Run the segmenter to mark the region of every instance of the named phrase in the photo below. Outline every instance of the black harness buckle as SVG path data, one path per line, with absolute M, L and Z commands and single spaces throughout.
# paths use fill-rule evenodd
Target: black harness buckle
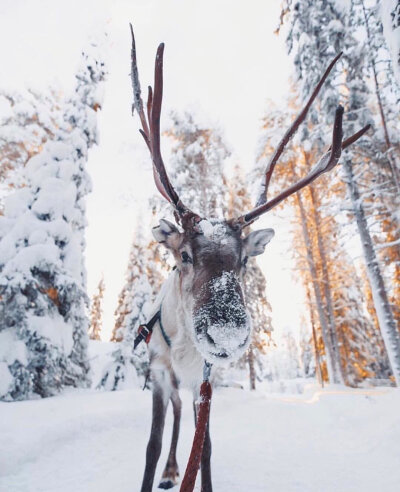
M 147 344 L 149 343 L 152 335 L 152 331 L 146 326 L 148 325 L 142 324 L 144 325 L 140 325 L 138 329 L 138 336 L 140 335 L 141 337 L 145 342 Z

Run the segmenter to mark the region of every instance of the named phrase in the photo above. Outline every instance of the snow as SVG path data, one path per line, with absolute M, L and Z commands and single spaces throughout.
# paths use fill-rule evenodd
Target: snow
M 52 343 L 52 345 L 63 348 L 63 352 L 68 356 L 70 355 L 73 348 L 73 329 L 71 325 L 65 322 L 61 316 L 57 314 L 54 318 L 50 317 L 28 315 L 28 324 L 30 331 L 35 332 Z
M 5 362 L 0 362 L 0 394 L 6 394 L 9 390 L 13 382 L 13 378 L 11 373 L 8 368 L 8 364 Z
M 344 27 L 342 23 L 338 20 L 336 19 L 334 19 L 330 21 L 327 27 L 327 30 L 332 32 L 335 33 L 341 33 L 344 31 Z
M 211 241 L 216 242 L 222 242 L 227 233 L 224 223 L 215 219 L 207 220 L 209 219 L 204 219 L 199 222 L 200 228 L 206 238 Z
M 398 415 L 400 392 L 394 389 L 352 390 L 331 386 L 322 391 L 310 385 L 302 395 L 273 394 L 260 390 L 252 393 L 234 388 L 221 388 L 214 391 L 211 412 L 211 429 L 213 445 L 212 468 L 214 489 L 220 492 L 266 491 L 285 492 L 354 492 L 397 491 L 400 478 L 398 443 L 400 439 L 400 422 Z M 0 404 L 0 489 L 10 492 L 108 492 L 112 490 L 127 492 L 139 490 L 145 461 L 145 451 L 151 423 L 151 392 L 133 389 L 126 391 L 110 392 L 76 391 L 52 398 L 22 402 Z M 182 476 L 190 450 L 194 430 L 190 392 L 182 391 L 183 411 L 180 441 L 178 445 L 178 461 Z M 169 408 L 162 454 L 156 474 L 155 490 L 165 464 L 170 440 L 172 413 Z M 195 490 L 200 491 L 199 481 Z
M 0 360 L 6 362 L 8 365 L 12 365 L 16 360 L 23 364 L 27 364 L 27 352 L 25 344 L 19 340 L 13 328 L 8 328 L 0 332 Z M 8 382 L 8 378 L 7 373 L 0 372 L 0 383 L 5 373 Z
M 210 295 L 210 300 L 201 306 L 196 312 L 193 319 L 196 333 L 195 344 L 203 356 L 208 360 L 212 359 L 217 365 L 225 365 L 232 360 L 237 360 L 247 349 L 250 341 L 251 321 L 238 292 L 239 280 L 234 272 L 225 271 L 221 275 L 210 280 L 203 288 Z M 213 342 L 209 342 L 210 336 Z

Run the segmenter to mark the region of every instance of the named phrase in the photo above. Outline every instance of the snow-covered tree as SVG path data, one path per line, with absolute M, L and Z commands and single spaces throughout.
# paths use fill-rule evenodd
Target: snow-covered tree
M 31 398 L 35 394 L 43 397 L 53 395 L 64 385 L 83 386 L 88 385 L 87 336 L 88 327 L 86 281 L 83 259 L 85 216 L 84 196 L 90 191 L 90 180 L 85 170 L 89 147 L 97 142 L 96 111 L 100 108 L 103 81 L 105 74 L 103 64 L 87 53 L 83 53 L 81 66 L 76 76 L 77 82 L 73 96 L 63 102 L 63 117 L 52 140 L 46 142 L 41 151 L 27 162 L 24 171 L 25 186 L 6 197 L 4 214 L 0 219 L 0 379 L 0 398 L 7 400 Z
M 371 227 L 368 222 L 368 196 L 365 199 L 365 193 L 359 178 L 362 173 L 359 168 L 365 164 L 365 154 L 379 169 L 379 174 L 385 173 L 385 169 L 379 157 L 375 158 L 374 151 L 379 150 L 379 134 L 378 138 L 362 141 L 353 149 L 346 152 L 343 161 L 343 167 L 353 212 L 361 239 L 361 243 L 366 263 L 366 269 L 372 288 L 374 303 L 380 327 L 385 343 L 393 373 L 398 386 L 400 382 L 400 336 L 390 301 L 389 291 L 385 283 L 384 272 L 379 260 L 374 243 Z M 355 87 L 362 87 L 363 81 L 359 70 L 355 69 L 354 61 L 360 60 L 361 54 L 357 59 L 355 50 L 351 44 L 348 53 L 352 55 L 350 68 L 346 73 L 346 85 L 350 90 L 349 109 L 354 117 L 347 125 L 347 131 L 352 132 L 368 118 L 365 108 L 367 101 L 367 91 L 351 90 Z M 377 102 L 387 150 L 391 147 L 389 123 L 383 115 L 383 100 L 377 95 Z M 397 163 L 389 158 L 389 166 L 396 190 L 392 203 L 397 203 L 396 210 L 400 204 L 398 194 L 399 190 L 396 184 L 398 172 Z M 382 203 L 382 193 L 388 196 L 393 194 L 388 180 L 385 190 L 375 190 L 375 184 L 373 179 L 373 188 L 368 190 L 374 198 Z M 349 27 L 352 27 L 355 16 L 350 16 L 348 20 Z M 388 211 L 389 216 L 398 225 L 398 219 Z M 372 166 L 372 175 L 377 176 Z M 373 146 L 371 150 L 367 148 L 369 144 Z M 370 31 L 367 35 L 372 36 Z M 375 88 L 379 89 L 376 83 Z M 373 71 L 375 81 L 375 72 Z
M 102 327 L 102 302 L 104 295 L 105 286 L 104 281 L 104 277 L 101 277 L 95 293 L 93 296 L 91 304 L 90 324 L 89 329 L 89 338 L 92 340 L 99 340 L 101 339 L 100 335 Z
M 172 112 L 172 124 L 165 134 L 170 138 L 172 145 L 170 163 L 169 161 L 171 179 L 181 199 L 194 211 L 202 216 L 209 217 L 220 217 L 224 215 L 226 203 L 225 199 L 224 172 L 224 164 L 230 153 L 220 131 L 215 128 L 199 124 L 191 113 L 186 112 L 182 115 Z
M 30 159 L 41 151 L 45 142 L 56 138 L 57 129 L 62 123 L 63 115 L 60 98 L 55 92 L 49 91 L 46 95 L 30 90 L 20 93 L 0 92 L 0 117 L 1 121 L 0 130 L 0 214 L 4 207 L 4 199 L 12 191 L 25 185 L 23 168 Z
M 148 359 L 146 345 L 143 343 L 138 346 L 134 352 L 133 348 L 139 325 L 147 321 L 148 310 L 151 306 L 153 299 L 151 288 L 143 272 L 139 275 L 137 275 L 131 285 L 131 291 L 127 293 L 126 300 L 130 299 L 129 312 L 125 314 L 124 321 L 120 328 L 122 340 L 118 343 L 116 348 L 111 355 L 111 360 L 104 370 L 101 380 L 97 387 L 111 391 L 137 385 L 138 380 L 138 376 L 146 378 L 148 370 Z M 139 269 L 135 269 L 137 273 Z
M 270 381 L 278 381 L 294 379 L 304 376 L 300 364 L 299 346 L 291 328 L 285 327 L 284 332 L 279 340 L 272 346 L 270 348 L 264 357 L 263 372 L 263 377 Z
M 159 255 L 160 251 L 154 241 L 149 241 L 142 230 L 142 224 L 139 223 L 135 232 L 135 236 L 131 247 L 126 275 L 126 280 L 119 297 L 117 308 L 115 312 L 116 320 L 111 340 L 119 342 L 111 357 L 111 361 L 106 368 L 99 386 L 109 390 L 120 389 L 130 384 L 136 384 L 137 376 L 146 376 L 148 369 L 148 362 L 147 351 L 144 343 L 140 344 L 134 352 L 133 345 L 139 325 L 147 321 L 148 312 L 160 289 L 166 274 L 167 270 L 163 264 Z
M 316 373 L 316 368 L 314 346 L 313 341 L 312 334 L 310 335 L 309 331 L 305 329 L 304 324 L 302 324 L 300 331 L 300 341 L 299 343 L 301 364 L 304 375 L 306 378 L 310 378 L 315 377 Z
M 157 242 L 146 237 L 150 234 L 150 231 L 145 235 L 141 224 L 138 224 L 130 251 L 128 264 L 125 279 L 125 283 L 118 297 L 118 304 L 114 314 L 115 316 L 115 323 L 111 337 L 111 341 L 119 342 L 123 340 L 129 321 L 132 310 L 135 303 L 134 298 L 140 291 L 135 286 L 138 280 L 145 275 L 151 293 L 150 297 L 153 301 L 160 290 L 163 283 L 169 271 L 169 266 L 165 261 L 164 252 Z
M 398 0 L 381 0 L 381 14 L 384 33 L 388 47 L 389 47 L 392 59 L 394 72 L 398 82 L 400 85 L 400 5 Z
M 375 116 L 369 112 L 368 105 L 376 104 L 383 131 L 377 132 L 378 138 L 367 136 L 356 145 L 347 150 L 342 160 L 345 181 L 347 185 L 352 211 L 360 237 L 380 326 L 396 379 L 400 381 L 400 342 L 382 269 L 374 246 L 365 205 L 365 190 L 361 190 L 359 180 L 366 162 L 372 161 L 379 173 L 386 172 L 380 158 L 382 152 L 379 142 L 379 133 L 386 139 L 385 130 L 389 128 L 388 118 L 382 118 L 383 99 L 380 86 L 377 80 L 375 47 L 383 45 L 376 37 L 380 29 L 374 29 L 365 13 L 365 3 L 361 1 L 350 2 L 346 4 L 330 0 L 320 0 L 316 2 L 303 0 L 294 2 L 286 2 L 285 14 L 289 24 L 288 35 L 288 50 L 294 52 L 297 74 L 302 83 L 302 93 L 304 98 L 308 95 L 318 76 L 337 52 L 344 50 L 345 76 L 332 73 L 327 84 L 322 88 L 320 99 L 320 120 L 312 118 L 317 117 L 318 105 L 311 115 L 311 122 L 314 126 L 312 135 L 313 139 L 328 128 L 340 93 L 335 87 L 344 83 L 344 93 L 347 97 L 347 115 L 345 129 L 346 134 L 353 133 L 367 122 L 373 122 Z M 394 182 L 396 179 L 396 163 L 386 157 Z M 369 196 L 374 194 L 374 178 L 370 182 Z M 373 99 L 368 87 L 375 87 L 375 102 Z M 396 220 L 394 215 L 389 212 L 392 222 Z M 385 190 L 388 196 L 391 192 L 390 187 Z M 318 29 L 320 25 L 326 26 L 323 30 Z M 364 14 L 364 24 L 360 20 Z M 390 142 L 390 129 L 387 133 Z M 367 29 L 363 36 L 362 29 Z
M 151 290 L 150 285 L 146 283 L 145 292 L 142 292 L 139 287 L 143 287 L 142 279 L 146 277 L 147 243 L 140 225 L 139 225 L 136 231 L 129 255 L 129 259 L 126 274 L 126 280 L 119 296 L 117 308 L 115 312 L 116 320 L 112 334 L 111 341 L 119 342 L 123 340 L 125 335 L 129 329 L 137 329 L 136 325 L 131 328 L 131 321 L 134 320 L 142 322 L 145 321 L 142 309 L 147 302 L 149 302 Z

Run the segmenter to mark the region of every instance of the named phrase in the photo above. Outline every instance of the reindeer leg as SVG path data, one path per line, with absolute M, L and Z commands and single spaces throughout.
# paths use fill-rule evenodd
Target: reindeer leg
M 171 488 L 178 483 L 179 477 L 179 470 L 176 458 L 176 452 L 178 439 L 179 435 L 182 403 L 179 396 L 178 385 L 176 377 L 173 375 L 171 376 L 173 388 L 170 399 L 172 404 L 174 417 L 172 436 L 170 451 L 168 458 L 162 477 L 159 488 L 163 489 L 167 489 Z
M 166 411 L 169 399 L 166 389 L 156 381 L 154 381 L 153 390 L 152 424 L 150 438 L 147 446 L 146 457 L 146 465 L 141 490 L 141 492 L 151 492 L 153 485 L 156 468 L 161 451 L 162 443 L 162 438 L 164 427 Z

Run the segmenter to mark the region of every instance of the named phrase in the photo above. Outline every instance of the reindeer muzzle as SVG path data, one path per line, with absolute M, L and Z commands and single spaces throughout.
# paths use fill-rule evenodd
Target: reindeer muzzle
M 193 319 L 196 345 L 206 360 L 219 361 L 230 361 L 239 358 L 247 348 L 250 337 L 251 327 L 250 318 L 245 307 L 239 281 L 233 272 L 223 272 L 221 275 L 210 280 L 204 288 L 201 298 L 203 302 L 195 309 Z

